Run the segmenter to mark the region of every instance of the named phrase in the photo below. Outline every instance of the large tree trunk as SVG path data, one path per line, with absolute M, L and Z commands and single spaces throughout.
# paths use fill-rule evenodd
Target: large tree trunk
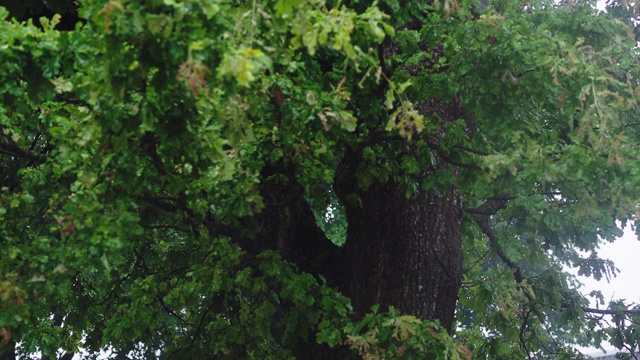
M 9 340 L 9 342 L 0 347 L 0 360 L 14 360 L 16 359 L 16 355 L 15 342 L 11 340 Z M 0 338 L 0 342 L 4 339 Z
M 430 320 L 438 320 L 443 327 L 452 332 L 458 293 L 461 283 L 463 257 L 461 236 L 462 218 L 462 200 L 454 185 L 440 186 L 436 189 L 420 191 L 408 198 L 405 187 L 391 180 L 385 183 L 376 183 L 365 190 L 357 188 L 357 171 L 363 160 L 359 150 L 351 149 L 344 155 L 336 172 L 334 190 L 345 206 L 348 224 L 347 242 L 343 249 L 332 244 L 317 226 L 309 205 L 304 197 L 302 188 L 296 181 L 293 167 L 281 164 L 264 169 L 266 175 L 277 174 L 284 175 L 285 181 L 273 180 L 262 184 L 261 193 L 265 195 L 266 209 L 254 219 L 261 230 L 258 242 L 280 251 L 286 259 L 298 265 L 301 270 L 325 277 L 330 285 L 337 286 L 351 299 L 357 315 L 364 315 L 375 303 L 385 307 L 394 306 L 404 313 Z M 462 105 L 457 101 L 447 102 L 432 98 L 416 106 L 424 116 L 440 120 L 441 130 L 424 137 L 433 151 L 431 155 L 436 161 L 433 166 L 423 169 L 422 180 L 436 175 L 438 171 L 449 171 L 446 160 L 438 151 L 440 141 L 445 135 L 445 124 L 466 117 Z M 335 351 L 326 352 L 313 345 L 296 354 L 301 358 L 332 359 L 351 357 Z M 382 141 L 403 141 L 398 138 L 394 139 L 385 135 L 380 136 Z M 414 152 L 409 144 L 403 151 Z M 471 122 L 467 120 L 467 129 L 473 128 Z M 265 178 L 280 179 L 284 177 L 265 176 Z M 360 201 L 351 201 L 356 194 Z
M 394 306 L 404 313 L 428 320 L 438 320 L 443 327 L 452 332 L 458 293 L 461 283 L 463 259 L 462 242 L 462 200 L 454 184 L 442 185 L 430 190 L 420 190 L 411 197 L 407 197 L 406 188 L 392 181 L 374 184 L 364 192 L 356 187 L 356 169 L 363 159 L 357 150 L 350 150 L 343 158 L 337 170 L 334 188 L 344 204 L 347 212 L 348 234 L 343 256 L 343 266 L 345 281 L 341 287 L 343 292 L 352 299 L 354 307 L 358 313 L 363 314 L 373 305 Z M 432 149 L 433 167 L 428 166 L 421 171 L 423 180 L 435 175 L 440 171 L 449 171 L 447 161 L 438 150 L 440 141 L 445 135 L 445 124 L 464 118 L 469 132 L 473 127 L 473 119 L 467 116 L 462 105 L 456 100 L 448 102 L 437 99 L 431 99 L 415 106 L 423 115 L 440 121 L 441 129 L 424 138 Z M 349 201 L 356 193 L 361 201 Z
M 405 313 L 424 319 L 437 319 L 446 329 L 452 329 L 458 291 L 461 283 L 462 263 L 461 230 L 461 199 L 454 188 L 441 193 L 435 190 L 421 192 L 408 199 L 404 188 L 392 183 L 374 185 L 360 194 L 361 204 L 351 205 L 345 201 L 349 226 L 345 252 L 344 270 L 347 278 L 342 290 L 353 300 L 354 306 L 359 313 L 366 312 L 371 305 L 393 306 Z

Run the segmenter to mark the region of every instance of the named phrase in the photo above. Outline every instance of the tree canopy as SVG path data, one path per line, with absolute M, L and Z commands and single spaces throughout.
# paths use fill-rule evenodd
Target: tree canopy
M 593 1 L 439 0 L 428 1 L 234 0 L 34 0 L 0 2 L 0 111 L 0 360 L 37 353 L 46 358 L 96 357 L 105 348 L 114 358 L 347 359 L 486 359 L 581 358 L 574 346 L 610 344 L 629 351 L 640 343 L 640 306 L 617 299 L 607 304 L 600 293 L 581 294 L 577 281 L 566 269 L 599 279 L 616 275 L 614 263 L 598 257 L 598 246 L 621 235 L 624 225 L 636 226 L 640 201 L 640 125 L 637 106 L 640 89 L 636 33 L 640 2 L 611 0 L 602 13 Z

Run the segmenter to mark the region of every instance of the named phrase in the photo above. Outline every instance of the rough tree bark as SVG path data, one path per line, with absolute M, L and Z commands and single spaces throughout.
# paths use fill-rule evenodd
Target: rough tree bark
M 347 154 L 338 170 L 336 189 L 346 208 L 349 227 L 346 245 L 342 248 L 333 245 L 316 225 L 311 209 L 293 175 L 285 166 L 267 169 L 267 173 L 285 175 L 288 180 L 267 182 L 262 188 L 267 208 L 253 219 L 260 230 L 258 242 L 279 250 L 287 260 L 297 264 L 300 269 L 326 278 L 329 284 L 337 286 L 352 299 L 357 315 L 365 314 L 372 305 L 393 306 L 404 312 L 424 319 L 437 320 L 447 329 L 452 329 L 462 268 L 461 226 L 462 200 L 453 186 L 445 191 L 423 191 L 407 199 L 404 187 L 392 182 L 374 185 L 364 192 L 355 189 L 352 175 L 358 163 L 356 154 Z M 350 355 L 306 343 L 297 353 L 299 358 L 322 359 L 350 358 Z M 344 198 L 356 192 L 362 201 L 355 206 Z M 434 170 L 428 170 L 425 176 L 432 175 Z
M 341 290 L 352 299 L 354 307 L 359 314 L 366 312 L 372 305 L 393 306 L 405 313 L 429 320 L 438 320 L 443 327 L 452 332 L 459 287 L 461 283 L 463 258 L 461 233 L 463 207 L 462 200 L 454 184 L 420 191 L 408 198 L 403 186 L 392 181 L 375 184 L 365 191 L 356 188 L 355 169 L 361 161 L 359 151 L 348 151 L 337 170 L 335 189 L 346 208 L 348 225 L 348 235 L 344 250 L 342 267 L 345 282 L 341 284 Z M 463 106 L 456 100 L 448 102 L 437 99 L 431 99 L 415 106 L 427 118 L 440 119 L 440 131 L 426 138 L 435 160 L 434 166 L 423 169 L 421 176 L 423 180 L 435 175 L 439 171 L 448 171 L 447 159 L 438 151 L 439 143 L 445 135 L 445 124 L 460 119 L 465 119 L 468 133 L 473 127 L 473 119 L 465 114 Z M 355 204 L 348 199 L 353 194 L 357 194 L 361 201 Z
M 342 248 L 334 246 L 317 226 L 309 205 L 304 198 L 302 188 L 296 181 L 294 168 L 282 165 L 266 169 L 265 178 L 287 180 L 266 182 L 261 189 L 267 208 L 255 218 L 260 231 L 259 242 L 278 249 L 286 259 L 296 264 L 302 270 L 325 277 L 329 284 L 336 286 L 351 299 L 357 315 L 364 315 L 374 303 L 385 307 L 394 306 L 404 313 L 430 320 L 437 320 L 447 329 L 452 330 L 458 293 L 461 282 L 463 257 L 461 236 L 462 220 L 462 200 L 454 185 L 440 186 L 436 189 L 422 190 L 408 198 L 404 186 L 392 181 L 374 184 L 366 190 L 357 189 L 355 173 L 362 160 L 359 150 L 348 150 L 338 167 L 334 188 L 346 209 L 348 228 L 346 245 Z M 456 100 L 450 103 L 431 99 L 418 107 L 425 116 L 439 119 L 443 124 L 465 116 L 462 107 Z M 305 350 L 296 354 L 301 358 L 327 359 L 350 358 L 350 356 L 307 344 Z M 446 168 L 446 160 L 434 149 L 435 167 L 423 169 L 421 177 L 425 179 Z M 436 150 L 446 127 L 442 126 L 440 134 L 433 134 L 426 140 Z M 390 136 L 384 136 L 382 141 L 403 141 Z M 356 194 L 360 201 L 349 201 Z
M 375 303 L 385 307 L 394 306 L 404 313 L 430 320 L 437 320 L 448 330 L 452 331 L 458 294 L 461 283 L 463 254 L 461 237 L 462 217 L 462 200 L 454 186 L 445 189 L 421 191 L 408 199 L 404 187 L 393 182 L 375 184 L 365 191 L 357 190 L 353 175 L 359 162 L 359 154 L 350 152 L 346 155 L 337 171 L 335 190 L 345 206 L 349 229 L 345 246 L 341 249 L 333 245 L 316 225 L 311 210 L 294 181 L 286 184 L 264 184 L 271 204 L 289 205 L 264 210 L 258 217 L 264 238 L 277 238 L 277 247 L 287 260 L 297 264 L 302 270 L 325 277 L 329 284 L 336 286 L 351 299 L 357 316 L 364 315 Z M 297 357 L 303 359 L 352 359 L 353 355 L 343 349 L 331 349 L 313 344 L 313 339 L 296 350 Z M 361 201 L 354 205 L 347 198 L 356 193 Z M 423 176 L 433 176 L 435 169 L 426 169 Z
M 405 313 L 411 314 L 423 319 L 437 319 L 447 330 L 452 328 L 457 296 L 461 281 L 462 263 L 461 230 L 461 199 L 453 187 L 444 193 L 433 190 L 422 192 L 410 198 L 405 196 L 405 189 L 394 183 L 376 185 L 361 194 L 362 206 L 346 206 L 349 227 L 343 266 L 347 280 L 343 290 L 352 300 L 357 311 L 366 312 L 371 305 L 393 306 Z

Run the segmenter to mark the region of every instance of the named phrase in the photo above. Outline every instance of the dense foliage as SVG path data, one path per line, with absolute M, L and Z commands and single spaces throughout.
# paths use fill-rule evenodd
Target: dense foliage
M 598 345 L 607 340 L 619 348 L 634 348 L 640 341 L 640 308 L 620 301 L 593 310 L 566 267 L 598 279 L 615 275 L 614 264 L 597 256 L 598 245 L 621 235 L 621 227 L 636 222 L 640 195 L 639 71 L 634 26 L 640 5 L 628 1 L 608 3 L 608 13 L 597 12 L 594 2 L 436 0 L 432 1 L 226 0 L 133 0 L 31 1 L 0 6 L 0 359 L 36 353 L 52 358 L 82 353 L 89 359 L 104 349 L 121 358 L 235 358 L 240 359 L 339 358 L 357 354 L 366 359 L 459 359 L 578 358 L 574 345 Z M 425 192 L 446 193 L 453 188 L 462 200 L 460 228 L 464 262 L 454 325 L 441 318 L 422 318 L 385 306 L 362 309 L 339 292 L 346 286 L 330 274 L 335 265 L 318 244 L 303 244 L 317 253 L 302 253 L 296 244 L 319 233 L 339 245 L 359 236 L 350 228 L 345 209 L 358 209 L 367 190 L 389 183 L 398 184 L 407 200 Z M 337 187 L 341 167 L 351 169 L 353 188 L 348 193 Z M 292 222 L 302 223 L 311 210 L 314 225 L 292 235 L 286 231 Z

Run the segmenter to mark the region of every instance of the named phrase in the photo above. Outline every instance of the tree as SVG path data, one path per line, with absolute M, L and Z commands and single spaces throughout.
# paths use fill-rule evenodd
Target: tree
M 608 14 L 597 12 L 593 3 L 434 1 L 198 1 L 55 1 L 6 4 L 9 10 L 0 10 L 1 103 L 0 120 L 0 279 L 2 359 L 37 351 L 49 358 L 110 349 L 116 358 L 350 358 L 357 354 L 364 358 L 577 358 L 574 346 L 610 341 L 620 348 L 638 345 L 638 306 L 614 301 L 607 310 L 591 308 L 565 267 L 599 278 L 615 275 L 614 264 L 597 256 L 597 246 L 620 235 L 623 225 L 636 221 L 640 183 L 637 116 L 638 71 L 633 28 L 638 6 L 634 2 L 610 3 Z M 610 315 L 614 326 L 597 328 L 605 319 L 600 315 Z

